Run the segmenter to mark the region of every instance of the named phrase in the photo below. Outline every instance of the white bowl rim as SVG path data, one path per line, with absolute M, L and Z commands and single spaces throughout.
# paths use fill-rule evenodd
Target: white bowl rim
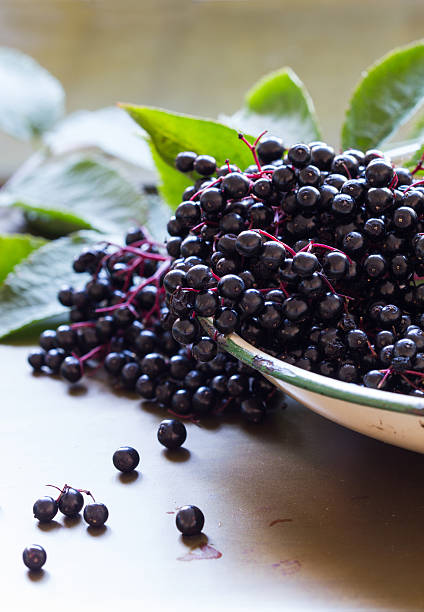
M 222 348 L 244 363 L 265 374 L 295 386 L 309 390 L 318 394 L 362 405 L 369 406 L 383 410 L 418 416 L 424 416 L 424 398 L 417 397 L 364 387 L 354 383 L 349 383 L 307 371 L 278 359 L 253 346 L 234 333 L 226 336 L 219 333 L 213 325 L 212 319 L 199 318 L 202 325 L 210 336 L 215 339 Z

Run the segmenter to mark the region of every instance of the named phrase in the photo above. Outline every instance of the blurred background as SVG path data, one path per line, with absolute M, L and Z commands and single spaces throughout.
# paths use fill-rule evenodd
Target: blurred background
M 240 107 L 245 91 L 263 74 L 289 64 L 304 82 L 314 100 L 325 138 L 337 146 L 340 126 L 347 101 L 362 71 L 372 62 L 394 47 L 424 37 L 424 0 L 317 0 L 159 0 L 0 0 L 0 44 L 15 47 L 31 55 L 62 82 L 67 94 L 67 110 L 92 109 L 110 105 L 119 100 L 160 106 L 174 110 L 212 117 L 221 112 L 230 114 Z M 29 147 L 1 134 L 0 176 L 6 176 L 29 155 Z

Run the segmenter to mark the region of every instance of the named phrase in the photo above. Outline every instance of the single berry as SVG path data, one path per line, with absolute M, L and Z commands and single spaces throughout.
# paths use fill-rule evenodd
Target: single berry
M 102 503 L 92 503 L 85 506 L 83 514 L 84 520 L 92 527 L 101 528 L 107 520 L 109 515 L 108 508 Z
M 76 517 L 84 506 L 84 499 L 82 494 L 78 490 L 71 488 L 67 488 L 64 493 L 62 493 L 58 501 L 58 507 L 61 512 L 65 515 L 71 518 Z
M 112 460 L 115 467 L 120 471 L 124 473 L 128 473 L 133 471 L 138 465 L 140 460 L 140 456 L 136 449 L 128 446 L 123 446 L 125 447 L 121 447 L 114 452 Z
M 41 522 L 48 522 L 52 520 L 56 515 L 58 511 L 58 504 L 53 498 L 49 496 L 45 496 L 37 500 L 34 504 L 33 509 L 34 517 Z
M 187 433 L 185 425 L 181 422 L 175 419 L 166 419 L 160 423 L 157 435 L 159 442 L 168 449 L 175 449 L 181 446 L 186 440 Z
M 23 554 L 23 562 L 30 570 L 35 571 L 41 570 L 45 563 L 47 558 L 46 552 L 42 546 L 34 544 L 24 549 Z
M 176 525 L 178 530 L 185 536 L 191 536 L 200 534 L 204 525 L 204 516 L 202 512 L 198 507 L 191 505 L 180 507 L 176 515 Z

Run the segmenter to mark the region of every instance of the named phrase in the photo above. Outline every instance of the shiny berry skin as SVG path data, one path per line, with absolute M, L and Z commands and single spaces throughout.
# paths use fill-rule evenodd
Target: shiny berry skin
M 411 339 L 407 338 L 402 339 L 397 341 L 394 345 L 393 353 L 395 357 L 402 357 L 413 358 L 417 352 L 417 348 L 415 343 Z
M 45 363 L 45 351 L 41 350 L 34 350 L 28 355 L 27 359 L 29 364 L 30 364 L 34 371 L 40 371 Z
M 73 304 L 73 288 L 68 286 L 63 286 L 58 293 L 58 301 L 63 305 L 67 307 L 71 307 Z
M 84 506 L 84 499 L 81 493 L 75 489 L 69 487 L 60 497 L 58 501 L 58 507 L 61 513 L 71 518 L 76 517 Z
M 311 186 L 302 186 L 298 191 L 296 195 L 296 200 L 300 207 L 304 210 L 312 209 L 318 205 L 320 198 L 320 194 L 319 190 L 315 187 Z
M 74 383 L 78 381 L 82 378 L 83 372 L 82 367 L 80 361 L 77 357 L 71 356 L 67 356 L 63 361 L 60 367 L 60 374 L 63 378 L 69 382 Z
M 218 297 L 216 292 L 208 291 L 206 292 L 198 293 L 195 298 L 194 307 L 196 313 L 201 316 L 206 317 L 213 316 L 216 311 L 218 307 Z
M 248 193 L 250 185 L 250 181 L 241 173 L 237 172 L 233 172 L 226 175 L 223 180 L 221 185 L 222 191 L 225 197 L 233 199 L 240 199 L 246 196 Z
M 385 259 L 382 255 L 378 254 L 373 254 L 368 256 L 365 260 L 363 264 L 364 269 L 368 276 L 372 278 L 377 278 L 382 276 L 385 272 L 387 268 L 387 263 Z
M 261 238 L 258 232 L 250 231 L 242 231 L 238 236 L 235 245 L 235 249 L 241 256 L 252 257 L 260 253 L 262 247 L 262 243 Z
M 229 274 L 222 277 L 218 283 L 218 293 L 222 296 L 226 298 L 235 299 L 235 300 L 239 298 L 245 290 L 245 286 L 243 281 L 238 275 Z
M 210 387 L 206 386 L 202 386 L 197 389 L 193 395 L 192 399 L 192 403 L 193 409 L 197 414 L 206 414 L 211 411 L 214 406 L 215 402 L 215 393 Z
M 170 271 L 165 275 L 163 283 L 165 288 L 168 293 L 173 293 L 178 287 L 182 287 L 186 286 L 186 273 L 181 270 L 174 269 Z
M 203 290 L 207 289 L 210 285 L 212 280 L 212 276 L 209 267 L 200 263 L 199 265 L 194 265 L 186 274 L 186 280 L 187 286 L 193 288 L 197 290 Z
M 56 501 L 52 497 L 48 496 L 44 496 L 35 502 L 33 508 L 34 517 L 41 522 L 48 522 L 52 520 L 56 515 L 58 511 L 58 505 Z
M 23 561 L 27 568 L 32 571 L 39 571 L 44 565 L 46 561 L 47 557 L 46 552 L 42 546 L 34 544 L 24 549 L 23 554 Z
M 279 191 L 286 192 L 291 190 L 295 183 L 296 177 L 294 170 L 289 166 L 283 165 L 275 170 L 272 177 L 272 182 L 274 187 Z
M 304 167 L 299 171 L 298 178 L 299 185 L 304 186 L 311 186 L 318 187 L 321 181 L 321 175 L 320 171 L 317 167 L 312 165 L 309 165 Z
M 154 399 L 156 392 L 156 386 L 154 381 L 150 377 L 143 373 L 137 380 L 135 386 L 135 390 L 142 398 L 147 399 Z
M 45 358 L 45 364 L 54 374 L 58 373 L 61 365 L 66 355 L 64 349 L 60 348 L 55 348 L 47 351 Z
M 284 151 L 284 147 L 281 139 L 270 135 L 262 137 L 256 148 L 259 158 L 261 162 L 266 164 L 274 161 L 282 157 Z
M 397 208 L 394 212 L 393 217 L 393 223 L 397 230 L 404 232 L 412 232 L 415 230 L 418 220 L 416 212 L 412 208 L 405 206 Z
M 90 527 L 100 528 L 103 527 L 109 516 L 108 508 L 102 503 L 95 503 L 95 502 L 85 506 L 83 513 L 84 520 L 88 523 Z
M 226 335 L 232 333 L 236 328 L 238 324 L 239 320 L 238 313 L 234 310 L 228 307 L 224 307 L 219 309 L 216 313 L 214 317 L 214 325 L 219 332 Z
M 287 150 L 287 155 L 288 159 L 295 167 L 300 168 L 310 163 L 311 157 L 311 151 L 308 145 L 302 144 L 295 144 Z
M 344 193 L 340 193 L 333 198 L 331 209 L 339 218 L 348 216 L 352 214 L 355 209 L 356 204 L 354 199 L 349 195 Z
M 212 187 L 207 189 L 201 194 L 200 199 L 200 205 L 203 211 L 208 214 L 216 214 L 223 211 L 225 207 L 225 201 L 221 192 L 221 190 L 215 187 Z
M 270 179 L 266 178 L 258 178 L 253 184 L 252 189 L 252 193 L 262 200 L 266 200 L 270 196 L 272 192 L 272 183 Z
M 384 377 L 384 373 L 378 370 L 372 370 L 363 376 L 363 381 L 365 386 L 369 388 L 378 389 L 384 389 L 386 386 L 387 377 L 383 382 Z
M 354 329 L 349 331 L 347 335 L 347 343 L 350 349 L 357 350 L 361 351 L 366 349 L 368 345 L 368 339 L 366 333 L 360 329 Z
M 319 315 L 325 321 L 336 318 L 342 311 L 344 302 L 342 298 L 336 294 L 328 292 L 325 297 L 320 300 L 318 305 L 318 309 Z
M 193 342 L 197 337 L 199 333 L 200 329 L 198 321 L 195 319 L 177 319 L 174 323 L 172 327 L 172 334 L 174 339 L 181 344 L 189 344 Z
M 331 279 L 338 279 L 343 278 L 346 274 L 348 270 L 349 262 L 345 254 L 337 251 L 333 251 L 326 254 L 323 261 L 323 266 L 325 274 Z
M 56 333 L 54 330 L 46 330 L 41 333 L 39 339 L 39 343 L 42 349 L 48 351 L 58 346 L 57 342 Z
M 135 448 L 127 446 L 123 446 L 125 447 L 121 447 L 114 452 L 112 460 L 114 465 L 116 469 L 124 473 L 129 473 L 133 471 L 138 466 L 140 459 L 139 454 Z
M 335 154 L 334 149 L 324 143 L 319 143 L 311 146 L 311 163 L 317 167 L 321 170 L 330 170 Z
M 189 414 L 192 410 L 192 394 L 186 389 L 178 389 L 174 394 L 171 401 L 172 410 L 178 415 L 184 415 Z
M 239 302 L 239 307 L 243 314 L 247 316 L 254 316 L 260 312 L 263 308 L 264 304 L 264 299 L 262 293 L 255 289 L 247 289 L 242 295 Z
M 380 158 L 376 158 L 368 163 L 365 172 L 365 176 L 368 182 L 371 187 L 384 187 L 389 186 L 394 176 L 394 171 L 390 163 L 385 160 Z
M 385 236 L 385 224 L 383 220 L 378 218 L 371 218 L 366 221 L 363 230 L 364 234 L 369 238 L 373 240 L 379 240 Z
M 131 227 L 127 232 L 125 238 L 125 243 L 126 245 L 130 245 L 135 243 L 140 242 L 146 238 L 146 236 L 142 228 L 140 227 L 134 226 L 136 227 Z
M 160 423 L 157 435 L 158 441 L 167 448 L 173 450 L 182 446 L 186 439 L 187 433 L 185 425 L 177 419 L 166 419 Z
M 298 275 L 302 277 L 307 277 L 312 275 L 320 267 L 318 259 L 314 254 L 306 252 L 300 252 L 293 256 L 293 264 L 292 262 L 293 271 Z
M 206 177 L 210 176 L 215 173 L 216 169 L 216 160 L 212 156 L 208 155 L 198 155 L 194 161 L 193 168 L 197 173 L 201 175 Z
M 183 536 L 191 536 L 200 534 L 203 528 L 205 520 L 202 511 L 198 507 L 191 505 L 180 507 L 176 515 L 176 523 L 177 529 L 181 532 Z
M 180 204 L 177 208 L 175 214 L 177 221 L 179 221 L 182 227 L 193 227 L 199 223 L 201 214 L 200 206 L 196 203 L 191 201 L 185 201 Z
M 194 161 L 196 160 L 197 154 L 191 151 L 186 151 L 178 154 L 175 160 L 175 165 L 176 169 L 183 173 L 190 172 L 193 170 Z
M 118 375 L 122 370 L 126 362 L 125 357 L 122 353 L 114 352 L 110 352 L 106 357 L 104 363 L 104 367 L 107 372 L 113 375 Z
M 195 360 L 202 362 L 209 362 L 216 356 L 217 352 L 217 346 L 215 342 L 209 336 L 205 336 L 200 338 L 197 342 L 193 343 L 192 348 L 192 353 Z

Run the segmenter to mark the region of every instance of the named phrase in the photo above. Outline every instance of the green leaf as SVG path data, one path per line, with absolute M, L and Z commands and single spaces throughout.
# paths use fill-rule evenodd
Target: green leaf
M 7 276 L 20 261 L 25 259 L 31 252 L 39 248 L 47 242 L 43 239 L 28 235 L 20 234 L 5 234 L 0 236 L 0 285 Z
M 144 140 L 145 132 L 131 120 L 127 113 L 117 107 L 107 107 L 94 111 L 78 111 L 68 116 L 57 124 L 53 130 L 45 135 L 44 141 L 53 155 L 62 155 L 80 149 L 86 149 L 97 148 L 111 156 L 116 157 L 151 173 L 155 171 L 148 144 Z
M 139 193 L 133 185 L 110 165 L 84 156 L 76 155 L 64 158 L 53 159 L 39 166 L 29 168 L 28 172 L 18 173 L 5 187 L 0 194 L 0 205 L 16 206 L 22 208 L 39 232 L 50 237 L 67 234 L 82 229 L 93 229 L 106 233 L 112 233 L 119 229 L 123 230 L 136 222 L 145 224 L 148 214 L 149 196 Z
M 39 136 L 54 125 L 61 118 L 64 113 L 65 94 L 61 84 L 32 58 L 17 50 L 5 47 L 0 47 L 0 129 L 17 138 L 27 141 Z
M 162 158 L 151 141 L 150 140 L 151 153 L 160 177 L 159 191 L 166 203 L 174 210 L 181 201 L 182 194 L 186 188 L 193 183 L 190 176 L 183 174 L 167 164 Z
M 354 147 L 365 150 L 379 145 L 396 131 L 396 129 L 407 121 L 424 100 L 424 42 L 418 42 L 410 46 L 398 49 L 390 53 L 371 66 L 366 73 L 354 92 L 347 111 L 342 131 L 342 142 L 343 148 Z
M 136 106 L 128 104 L 120 104 L 138 124 L 148 132 L 157 152 L 169 166 L 174 167 L 175 158 L 179 152 L 190 150 L 200 154 L 208 154 L 214 156 L 219 166 L 223 164 L 228 157 L 232 163 L 244 168 L 253 162 L 252 155 L 247 146 L 239 140 L 237 131 L 215 121 L 195 117 L 171 112 L 151 107 Z
M 232 116 L 226 119 L 226 123 L 243 131 L 258 134 L 266 130 L 272 134 L 281 137 L 287 146 L 298 142 L 308 142 L 320 138 L 320 132 L 312 100 L 303 83 L 289 67 L 267 74 L 255 84 L 247 93 L 243 108 Z
M 78 286 L 82 283 L 82 276 L 72 272 L 72 261 L 85 247 L 98 243 L 100 236 L 94 232 L 84 232 L 79 235 L 75 235 L 59 239 L 48 243 L 33 252 L 10 272 L 0 290 L 0 339 L 8 336 L 33 324 L 48 318 L 66 313 L 67 309 L 58 302 L 57 293 L 63 283 Z
M 403 166 L 411 170 L 415 169 L 423 158 L 424 156 L 424 145 L 421 145 L 414 154 L 409 160 L 403 163 Z M 418 172 L 416 173 L 420 172 L 422 171 L 416 171 Z

